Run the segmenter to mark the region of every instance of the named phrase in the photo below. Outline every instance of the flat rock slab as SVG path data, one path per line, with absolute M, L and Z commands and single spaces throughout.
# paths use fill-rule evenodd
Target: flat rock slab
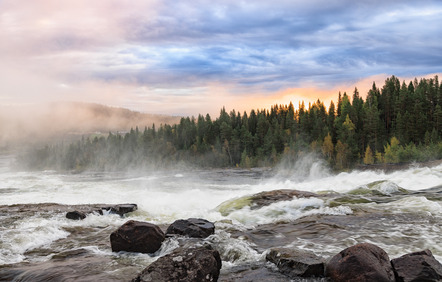
M 302 191 L 289 189 L 279 189 L 281 190 L 265 191 L 251 195 L 241 197 L 229 200 L 222 203 L 216 208 L 223 216 L 227 216 L 232 212 L 243 208 L 249 206 L 252 210 L 261 208 L 265 206 L 268 206 L 274 203 L 282 201 L 291 201 L 294 197 L 299 198 L 321 197 L 321 195 L 306 191 Z
M 289 248 L 276 248 L 271 250 L 266 256 L 266 260 L 270 261 L 276 265 L 282 273 L 292 278 L 307 277 L 324 277 L 325 266 L 324 259 L 310 252 Z
M 141 272 L 132 282 L 157 281 L 178 281 L 182 282 L 191 281 L 217 281 L 218 279 L 221 267 L 221 260 L 218 251 L 214 250 L 209 246 L 203 246 L 205 247 L 185 248 L 178 248 L 170 254 L 161 257 Z
M 391 260 L 395 273 L 397 281 L 409 282 L 410 281 L 442 281 L 442 264 L 435 259 L 430 250 L 427 249 L 423 251 L 407 254 L 398 258 Z
M 258 209 L 264 206 L 267 206 L 274 203 L 281 201 L 291 201 L 294 197 L 298 198 L 302 198 L 319 197 L 319 195 L 311 192 L 295 190 L 287 189 L 279 189 L 281 190 L 266 191 L 255 194 L 250 198 L 251 202 L 251 209 Z

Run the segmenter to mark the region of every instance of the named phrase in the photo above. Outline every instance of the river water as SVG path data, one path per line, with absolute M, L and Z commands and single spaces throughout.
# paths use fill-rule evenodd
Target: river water
M 175 238 L 168 238 L 156 254 L 112 253 L 108 235 L 130 219 L 159 224 L 163 230 L 175 220 L 196 217 L 215 222 L 216 233 L 203 241 L 213 245 L 221 254 L 223 265 L 220 281 L 234 281 L 237 274 L 246 269 L 266 267 L 271 272 L 273 266 L 265 262 L 265 255 L 272 247 L 288 247 L 311 251 L 326 259 L 347 247 L 362 242 L 374 243 L 386 251 L 391 259 L 411 252 L 430 249 L 435 257 L 442 262 L 442 164 L 432 167 L 412 166 L 408 169 L 389 173 L 378 171 L 357 171 L 333 174 L 320 162 L 310 157 L 300 160 L 291 170 L 282 168 L 241 170 L 237 169 L 147 171 L 130 172 L 86 172 L 79 174 L 64 174 L 53 171 L 33 172 L 9 169 L 10 156 L 2 156 L 0 160 L 0 280 L 31 281 L 128 281 L 160 256 L 170 252 L 180 244 Z M 73 204 L 105 204 L 136 203 L 138 210 L 123 217 L 113 214 L 92 214 L 80 221 L 69 220 L 64 216 Z M 318 193 L 319 197 L 301 198 L 277 202 L 258 208 L 243 203 L 240 197 L 277 189 L 294 189 Z M 234 208 L 222 209 L 229 202 Z

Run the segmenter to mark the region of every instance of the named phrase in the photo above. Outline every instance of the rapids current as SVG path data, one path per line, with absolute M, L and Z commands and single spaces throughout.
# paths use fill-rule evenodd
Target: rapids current
M 215 222 L 216 233 L 204 240 L 217 247 L 223 261 L 220 281 L 234 281 L 238 272 L 261 265 L 272 268 L 265 260 L 265 254 L 272 247 L 290 247 L 308 250 L 327 258 L 356 243 L 369 242 L 381 247 L 393 258 L 415 251 L 430 249 L 435 257 L 442 262 L 442 164 L 432 167 L 413 166 L 408 169 L 389 173 L 378 171 L 356 171 L 332 175 L 320 162 L 313 161 L 298 165 L 295 170 L 281 170 L 260 169 L 244 170 L 236 169 L 187 171 L 183 170 L 128 173 L 87 172 L 79 174 L 63 174 L 52 171 L 32 172 L 9 170 L 6 157 L 0 160 L 0 280 L 35 281 L 51 279 L 93 281 L 128 281 L 157 258 L 172 251 L 179 243 L 175 238 L 168 238 L 155 256 L 122 252 L 112 253 L 108 235 L 130 219 L 157 223 L 164 231 L 174 220 L 196 217 Z M 138 204 L 138 210 L 123 217 L 113 214 L 93 214 L 80 221 L 71 221 L 64 216 L 73 204 L 110 204 L 133 203 Z M 277 189 L 294 189 L 318 193 L 319 197 L 303 198 L 276 202 L 257 208 L 250 205 L 246 196 Z

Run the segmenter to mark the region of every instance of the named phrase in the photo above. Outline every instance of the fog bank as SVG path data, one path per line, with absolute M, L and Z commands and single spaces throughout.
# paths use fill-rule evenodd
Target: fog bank
M 125 132 L 137 126 L 142 129 L 146 126 L 151 127 L 154 122 L 158 126 L 161 124 L 173 124 L 178 123 L 181 117 L 162 115 L 158 115 L 136 112 L 121 108 L 115 108 L 97 104 L 80 103 L 72 102 L 61 102 L 57 103 L 5 106 L 0 106 L 0 148 L 6 148 L 26 144 L 33 144 L 41 142 L 48 142 L 53 139 L 60 140 L 71 140 L 92 133 Z

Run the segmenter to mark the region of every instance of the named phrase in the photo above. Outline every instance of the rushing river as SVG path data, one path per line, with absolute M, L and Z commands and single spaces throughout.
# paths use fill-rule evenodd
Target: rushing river
M 109 234 L 130 219 L 159 224 L 163 230 L 175 220 L 196 217 L 215 222 L 216 233 L 205 240 L 213 245 L 220 252 L 223 263 L 220 281 L 234 281 L 235 273 L 261 265 L 272 268 L 265 260 L 265 254 L 271 247 L 292 247 L 310 251 L 327 258 L 356 243 L 369 242 L 381 247 L 393 258 L 415 251 L 430 249 L 435 257 L 442 262 L 442 164 L 432 167 L 413 166 L 408 169 L 389 173 L 378 171 L 355 171 L 348 173 L 332 174 L 319 162 L 307 158 L 292 169 L 212 170 L 182 170 L 128 173 L 87 172 L 79 174 L 62 174 L 52 171 L 36 172 L 14 171 L 9 168 L 10 157 L 1 157 L 0 162 L 0 281 L 14 279 L 21 281 L 53 280 L 128 281 L 158 257 L 169 252 L 179 245 L 175 238 L 168 238 L 155 256 L 122 252 L 114 253 L 110 250 Z M 68 220 L 65 215 L 71 204 L 111 204 L 134 203 L 138 205 L 138 210 L 123 217 L 113 214 L 93 214 L 80 221 Z M 294 189 L 318 193 L 321 197 L 301 198 L 277 202 L 258 208 L 241 205 L 241 197 L 276 189 Z M 220 208 L 227 202 L 236 207 L 227 211 Z

